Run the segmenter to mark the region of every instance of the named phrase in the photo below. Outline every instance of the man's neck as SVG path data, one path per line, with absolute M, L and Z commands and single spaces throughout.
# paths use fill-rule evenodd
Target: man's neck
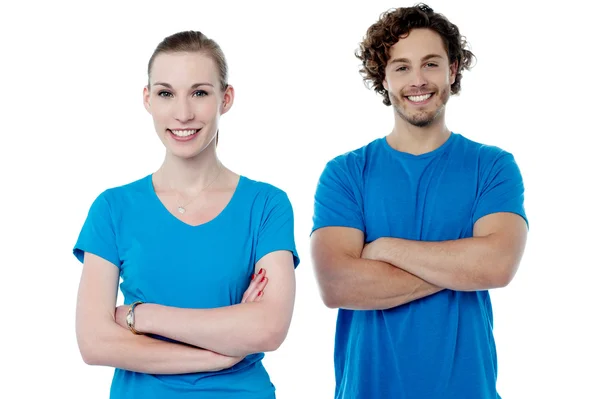
M 397 118 L 395 122 L 394 128 L 391 133 L 387 136 L 387 140 L 390 146 L 398 151 L 415 155 L 421 155 L 433 151 L 441 146 L 449 137 L 451 133 L 444 123 L 444 119 L 442 118 L 425 127 L 418 127 L 410 124 L 404 120 Z

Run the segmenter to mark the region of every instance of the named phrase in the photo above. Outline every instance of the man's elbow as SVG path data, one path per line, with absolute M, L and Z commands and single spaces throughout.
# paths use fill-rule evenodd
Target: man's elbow
M 518 262 L 511 261 L 507 261 L 503 263 L 505 264 L 497 265 L 493 273 L 490 273 L 489 280 L 491 288 L 502 288 L 506 287 L 511 283 L 515 276 L 518 268 Z
M 320 275 L 317 279 L 319 291 L 321 300 L 326 307 L 332 309 L 337 309 L 343 306 L 342 299 L 343 299 L 340 294 L 342 290 L 338 288 L 339 285 L 336 280 L 336 276 L 330 274 L 326 276 Z
M 342 302 L 340 297 L 336 294 L 335 290 L 329 289 L 321 289 L 320 293 L 321 299 L 323 303 L 327 308 L 332 309 L 337 309 L 342 307 Z
M 514 267 L 508 268 L 501 273 L 498 279 L 499 288 L 507 287 L 512 281 L 513 280 L 516 273 L 516 266 Z

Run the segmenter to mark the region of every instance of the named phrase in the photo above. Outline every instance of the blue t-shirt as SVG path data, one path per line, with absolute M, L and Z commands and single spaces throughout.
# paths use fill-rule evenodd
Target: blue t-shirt
M 104 191 L 93 203 L 73 251 L 76 257 L 83 262 L 83 252 L 93 253 L 109 261 L 119 268 L 122 281 L 120 286 L 126 305 L 138 300 L 169 306 L 185 308 L 215 308 L 238 304 L 248 286 L 256 263 L 268 253 L 279 250 L 288 250 L 293 253 L 295 268 L 299 263 L 294 237 L 294 222 L 293 209 L 286 193 L 277 187 L 241 176 L 230 202 L 216 218 L 199 226 L 191 226 L 179 220 L 166 209 L 154 191 L 151 174 L 140 180 Z M 152 375 L 116 369 L 111 388 L 111 399 L 168 398 L 212 398 L 261 399 L 274 398 L 275 389 L 262 363 L 263 353 L 251 354 L 228 370 L 176 375 Z
M 494 212 L 512 212 L 520 215 L 527 221 L 524 209 L 524 187 L 521 174 L 512 154 L 497 147 L 479 144 L 453 132 L 443 145 L 428 153 L 417 156 L 392 149 L 385 138 L 380 138 L 359 149 L 336 157 L 328 162 L 320 178 L 315 195 L 314 222 L 313 231 L 326 226 L 341 226 L 355 228 L 364 232 L 366 243 L 381 237 L 391 237 L 422 241 L 439 241 L 472 237 L 474 223 L 481 217 Z M 334 355 L 336 384 L 335 399 L 386 398 L 407 399 L 499 399 L 496 387 L 497 369 L 492 310 L 488 291 L 461 292 L 447 289 L 433 295 L 387 310 L 356 311 L 344 309 L 338 311 Z

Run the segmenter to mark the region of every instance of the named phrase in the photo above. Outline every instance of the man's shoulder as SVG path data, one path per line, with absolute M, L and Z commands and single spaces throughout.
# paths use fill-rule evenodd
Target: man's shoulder
M 381 144 L 381 140 L 385 138 L 377 138 L 364 145 L 355 148 L 335 156 L 327 161 L 325 166 L 325 170 L 344 171 L 350 173 L 356 172 L 363 169 L 368 159 L 373 153 L 377 151 Z
M 463 147 L 463 151 L 468 155 L 470 155 L 476 158 L 481 162 L 494 162 L 501 158 L 512 158 L 513 154 L 501 146 L 470 138 L 458 133 L 456 133 L 460 147 Z

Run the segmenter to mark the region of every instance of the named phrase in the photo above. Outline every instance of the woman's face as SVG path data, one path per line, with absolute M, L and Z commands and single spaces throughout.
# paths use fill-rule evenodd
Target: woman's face
M 168 151 L 177 157 L 192 158 L 198 155 L 212 143 L 217 133 L 220 116 L 230 109 L 233 99 L 233 89 L 229 86 L 225 92 L 221 91 L 221 84 L 217 66 L 211 57 L 199 52 L 177 52 L 173 53 L 161 53 L 155 58 L 151 68 L 149 87 L 144 87 L 144 106 L 152 116 L 156 132 Z

